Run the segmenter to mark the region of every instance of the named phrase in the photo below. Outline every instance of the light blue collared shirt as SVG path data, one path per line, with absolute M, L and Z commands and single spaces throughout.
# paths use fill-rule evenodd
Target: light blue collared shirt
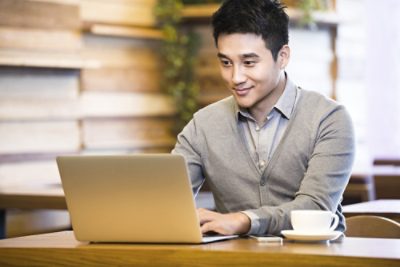
M 241 127 L 245 136 L 246 144 L 255 163 L 259 168 L 262 173 L 267 165 L 282 137 L 285 131 L 300 94 L 300 89 L 295 86 L 289 79 L 287 79 L 285 88 L 282 94 L 270 112 L 266 117 L 266 119 L 262 125 L 258 125 L 256 121 L 246 109 L 237 108 L 238 116 L 238 121 L 239 127 Z

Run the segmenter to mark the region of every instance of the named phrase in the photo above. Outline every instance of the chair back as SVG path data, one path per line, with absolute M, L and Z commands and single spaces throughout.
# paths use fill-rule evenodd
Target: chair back
M 346 219 L 347 228 L 345 234 L 349 237 L 358 237 L 381 238 L 400 238 L 400 224 L 394 220 L 379 216 L 363 215 L 358 216 L 350 217 Z

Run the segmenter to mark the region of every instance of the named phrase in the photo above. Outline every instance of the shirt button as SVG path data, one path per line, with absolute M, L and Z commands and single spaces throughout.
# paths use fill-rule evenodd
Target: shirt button
M 260 127 L 257 125 L 255 128 L 256 131 L 260 131 Z
M 265 161 L 264 160 L 260 160 L 259 163 L 260 168 L 263 168 L 265 165 Z
M 260 181 L 260 185 L 263 186 L 265 185 L 265 180 L 263 179 Z

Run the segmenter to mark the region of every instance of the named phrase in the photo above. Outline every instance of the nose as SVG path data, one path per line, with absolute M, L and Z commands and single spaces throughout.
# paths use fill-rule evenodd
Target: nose
M 237 85 L 241 84 L 245 82 L 246 78 L 241 67 L 236 65 L 236 66 L 233 67 L 232 74 L 232 82 L 236 85 Z

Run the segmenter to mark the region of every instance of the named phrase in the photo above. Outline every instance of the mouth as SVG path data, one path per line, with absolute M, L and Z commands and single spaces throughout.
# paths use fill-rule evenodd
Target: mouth
M 241 88 L 233 88 L 233 92 L 234 90 L 235 92 L 238 96 L 243 96 L 247 94 L 253 87 L 254 86 L 249 86 L 251 87 Z

